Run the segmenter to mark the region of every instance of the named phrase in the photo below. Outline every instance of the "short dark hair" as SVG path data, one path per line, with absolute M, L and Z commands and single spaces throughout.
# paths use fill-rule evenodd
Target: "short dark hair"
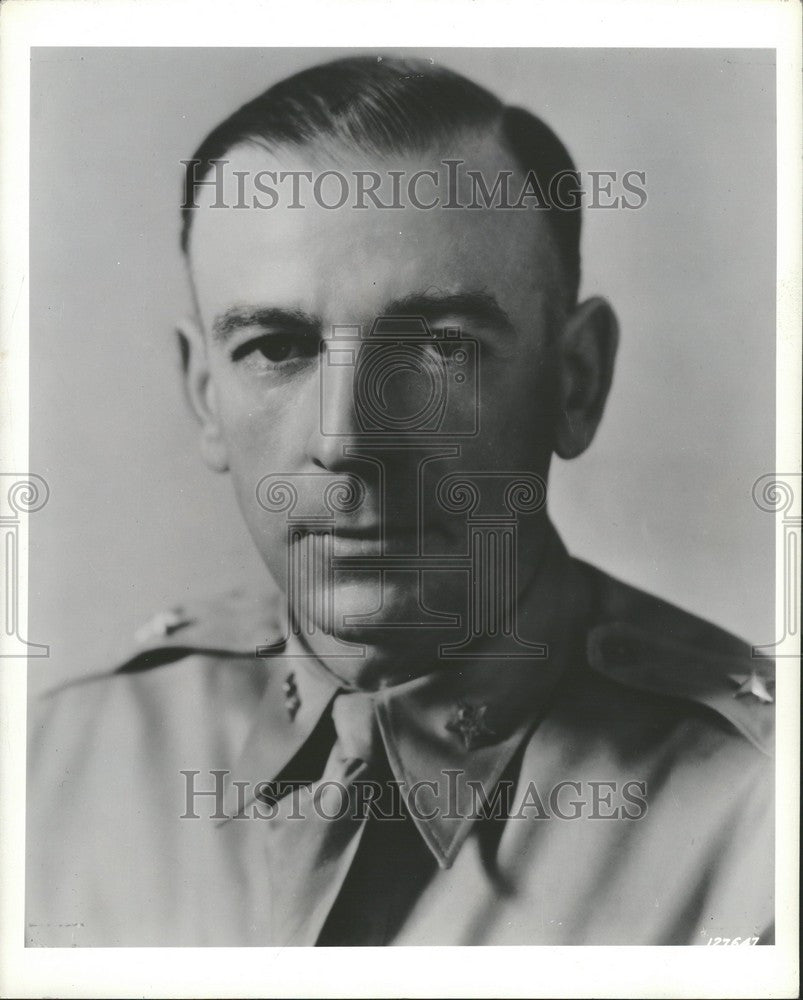
M 187 165 L 182 206 L 181 247 L 187 253 L 192 216 L 193 184 L 212 169 L 212 163 L 242 142 L 258 142 L 268 147 L 308 144 L 318 138 L 330 138 L 354 147 L 382 154 L 426 150 L 436 141 L 473 129 L 497 129 L 521 169 L 535 176 L 543 193 L 550 192 L 550 178 L 572 174 L 578 191 L 580 182 L 572 159 L 560 139 L 542 120 L 520 108 L 504 105 L 496 96 L 458 73 L 423 60 L 357 55 L 314 66 L 279 82 L 243 106 L 209 133 Z M 558 251 L 567 297 L 573 304 L 577 296 L 580 274 L 580 201 L 571 207 L 548 202 L 546 215 Z

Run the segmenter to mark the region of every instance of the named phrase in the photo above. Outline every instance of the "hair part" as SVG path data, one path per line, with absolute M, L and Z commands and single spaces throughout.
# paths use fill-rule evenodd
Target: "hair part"
M 579 179 L 573 161 L 560 139 L 543 121 L 523 109 L 504 105 L 495 95 L 460 74 L 423 60 L 368 56 L 347 57 L 307 69 L 281 81 L 241 107 L 209 133 L 186 166 L 180 247 L 187 254 L 192 220 L 193 184 L 212 170 L 212 161 L 222 159 L 236 145 L 256 142 L 268 148 L 305 145 L 329 139 L 346 146 L 381 155 L 426 151 L 434 144 L 471 130 L 495 130 L 525 174 L 532 172 L 544 193 L 550 190 L 550 179 L 560 174 L 574 174 L 579 190 Z M 544 214 L 555 242 L 567 306 L 576 303 L 580 277 L 580 240 L 581 212 L 579 200 L 574 208 L 549 204 Z

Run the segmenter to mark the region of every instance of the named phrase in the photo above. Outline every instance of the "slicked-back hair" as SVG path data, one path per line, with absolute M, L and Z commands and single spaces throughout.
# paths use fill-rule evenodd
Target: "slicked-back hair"
M 186 167 L 182 213 L 181 247 L 187 253 L 192 217 L 193 185 L 213 169 L 213 161 L 223 159 L 232 148 L 243 143 L 256 143 L 272 151 L 283 146 L 297 147 L 329 139 L 347 147 L 383 155 L 426 151 L 436 144 L 468 131 L 496 131 L 522 171 L 533 174 L 546 195 L 552 178 L 573 173 L 578 191 L 579 181 L 572 158 L 559 138 L 542 120 L 520 108 L 504 105 L 495 95 L 458 73 L 423 60 L 357 55 L 314 66 L 279 82 L 238 109 L 207 135 Z M 579 198 L 575 207 L 558 206 L 548 201 L 545 211 L 537 213 L 547 218 L 556 247 L 568 305 L 576 301 L 580 275 L 580 236 L 581 214 Z

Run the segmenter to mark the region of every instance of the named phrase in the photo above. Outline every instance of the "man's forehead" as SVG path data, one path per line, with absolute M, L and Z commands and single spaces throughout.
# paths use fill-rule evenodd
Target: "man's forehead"
M 284 291 L 322 306 L 326 300 L 347 300 L 350 288 L 379 301 L 402 297 L 412 289 L 434 284 L 452 293 L 468 288 L 486 288 L 504 296 L 552 278 L 555 264 L 548 224 L 540 212 L 527 209 L 449 207 L 484 200 L 479 183 L 490 193 L 499 177 L 508 174 L 511 191 L 520 191 L 526 175 L 492 134 L 473 133 L 424 151 L 380 155 L 327 142 L 268 150 L 252 144 L 233 147 L 220 171 L 218 184 L 198 187 L 189 248 L 192 273 L 200 301 L 214 288 L 220 296 L 247 301 Z
M 219 158 L 228 161 L 227 172 L 246 171 L 253 177 L 261 171 L 292 172 L 312 171 L 314 177 L 328 171 L 348 172 L 378 172 L 388 184 L 388 176 L 395 172 L 411 176 L 418 171 L 449 171 L 444 163 L 461 161 L 461 192 L 464 197 L 470 192 L 470 181 L 465 175 L 470 171 L 480 171 L 488 178 L 505 170 L 524 176 L 526 172 L 513 153 L 502 140 L 498 129 L 463 129 L 423 147 L 413 142 L 408 150 L 384 151 L 325 135 L 316 136 L 303 143 L 272 143 L 256 138 L 233 145 Z M 211 204 L 215 197 L 215 189 L 207 184 L 202 192 L 200 188 L 196 200 L 201 204 Z

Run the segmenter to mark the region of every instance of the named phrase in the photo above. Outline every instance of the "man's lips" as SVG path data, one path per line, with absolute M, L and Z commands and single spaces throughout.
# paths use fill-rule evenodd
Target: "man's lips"
M 338 524 L 325 528 L 318 524 L 303 524 L 297 525 L 302 539 L 310 535 L 332 534 L 335 555 L 355 553 L 367 554 L 372 551 L 377 554 L 383 551 L 400 549 L 413 552 L 424 538 L 431 542 L 436 539 L 443 539 L 444 535 L 442 528 L 432 526 L 423 531 L 416 525 L 391 522 L 383 526 L 379 521 L 368 524 Z
M 304 535 L 311 534 L 332 534 L 336 537 L 360 539 L 375 539 L 381 537 L 404 537 L 409 536 L 416 537 L 419 530 L 417 525 L 390 520 L 384 525 L 378 520 L 367 523 L 359 522 L 327 522 L 323 519 L 319 520 L 297 521 L 294 526 Z
M 335 538 L 366 540 L 373 540 L 381 537 L 390 538 L 398 538 L 417 537 L 418 531 L 417 527 L 392 524 L 384 526 L 377 524 L 366 526 L 335 526 L 334 531 Z

